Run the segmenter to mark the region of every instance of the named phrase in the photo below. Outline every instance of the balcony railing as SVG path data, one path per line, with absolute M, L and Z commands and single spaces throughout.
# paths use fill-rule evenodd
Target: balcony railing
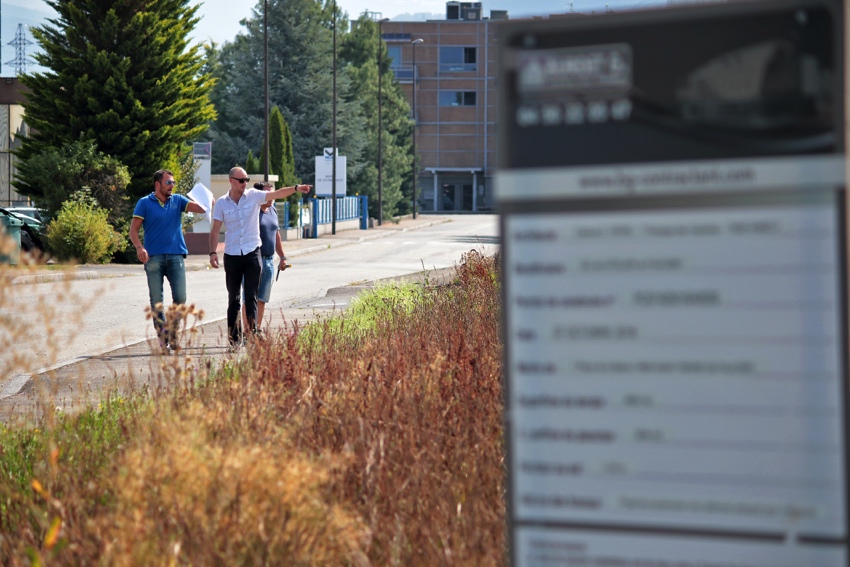
M 391 68 L 398 82 L 406 84 L 412 83 L 414 79 L 418 74 L 412 65 L 396 65 L 391 67 Z
M 466 72 L 473 72 L 477 71 L 477 63 L 469 63 L 465 64 L 459 63 L 444 63 L 439 65 L 439 69 L 441 73 Z

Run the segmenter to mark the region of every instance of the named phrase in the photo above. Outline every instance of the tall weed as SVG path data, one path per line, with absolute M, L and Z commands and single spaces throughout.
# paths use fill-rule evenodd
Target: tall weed
M 36 563 L 142 565 L 502 565 L 505 560 L 505 518 L 502 420 L 499 280 L 494 260 L 470 252 L 452 285 L 438 288 L 403 288 L 379 290 L 363 300 L 375 316 L 344 313 L 339 320 L 323 322 L 317 331 L 288 327 L 250 345 L 246 356 L 206 376 L 179 376 L 181 382 L 157 395 L 112 400 L 75 417 L 62 418 L 47 429 L 0 430 L 0 555 L 9 566 Z

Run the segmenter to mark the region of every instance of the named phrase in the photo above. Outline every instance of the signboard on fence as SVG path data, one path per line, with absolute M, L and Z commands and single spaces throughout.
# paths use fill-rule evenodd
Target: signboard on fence
M 315 157 L 315 193 L 317 196 L 330 197 L 333 192 L 332 182 L 333 178 L 333 152 L 332 148 L 324 148 L 323 155 Z M 336 193 L 337 197 L 344 197 L 346 194 L 346 172 L 347 160 L 346 156 L 340 156 L 337 148 L 336 165 Z
M 511 562 L 516 566 L 848 567 L 847 272 L 844 113 L 844 15 L 841 1 L 778 1 L 720 4 L 589 17 L 509 22 L 500 25 L 499 168 L 495 183 L 503 236 L 505 387 Z

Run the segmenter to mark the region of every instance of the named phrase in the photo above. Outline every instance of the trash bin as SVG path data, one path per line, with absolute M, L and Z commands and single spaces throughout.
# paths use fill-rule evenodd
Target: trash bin
M 18 265 L 20 258 L 21 242 L 20 235 L 23 222 L 8 215 L 0 214 L 0 264 L 9 264 Z

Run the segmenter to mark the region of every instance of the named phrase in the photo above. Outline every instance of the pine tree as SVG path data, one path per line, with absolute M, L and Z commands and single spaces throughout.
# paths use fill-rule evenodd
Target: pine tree
M 269 120 L 269 146 L 270 172 L 278 176 L 279 183 L 282 183 L 284 179 L 284 148 L 285 144 L 284 137 L 284 120 L 279 107 L 275 105 L 271 110 Z
M 277 188 L 290 186 L 299 182 L 294 175 L 294 160 L 292 152 L 292 141 L 288 126 L 278 106 L 274 106 L 270 112 L 269 125 L 269 139 L 270 173 L 278 176 Z M 299 192 L 288 197 L 291 215 L 296 218 L 302 198 Z M 289 224 L 290 219 L 281 219 L 284 223 Z
M 189 34 L 197 23 L 197 6 L 190 6 L 190 0 L 45 0 L 58 16 L 32 32 L 43 51 L 34 57 L 48 72 L 22 76 L 21 81 L 30 91 L 25 107 L 26 117 L 33 131 L 16 154 L 23 161 L 50 148 L 56 148 L 81 139 L 95 142 L 97 150 L 113 157 L 128 167 L 131 177 L 128 193 L 132 199 L 151 192 L 150 177 L 155 170 L 165 167 L 177 169 L 181 144 L 196 138 L 204 131 L 215 114 L 208 96 L 214 81 L 205 73 L 199 46 L 189 47 Z M 20 174 L 15 184 L 19 191 L 38 200 L 44 191 L 28 175 Z
M 255 158 L 252 150 L 248 150 L 247 156 L 245 160 L 245 170 L 249 175 L 254 174 L 259 174 L 263 172 L 263 165 L 260 159 Z
M 284 128 L 283 137 L 284 142 L 283 155 L 283 186 L 289 186 L 300 183 L 300 179 L 295 175 L 295 165 L 293 151 L 293 144 L 291 131 L 288 125 L 284 120 L 283 124 Z

